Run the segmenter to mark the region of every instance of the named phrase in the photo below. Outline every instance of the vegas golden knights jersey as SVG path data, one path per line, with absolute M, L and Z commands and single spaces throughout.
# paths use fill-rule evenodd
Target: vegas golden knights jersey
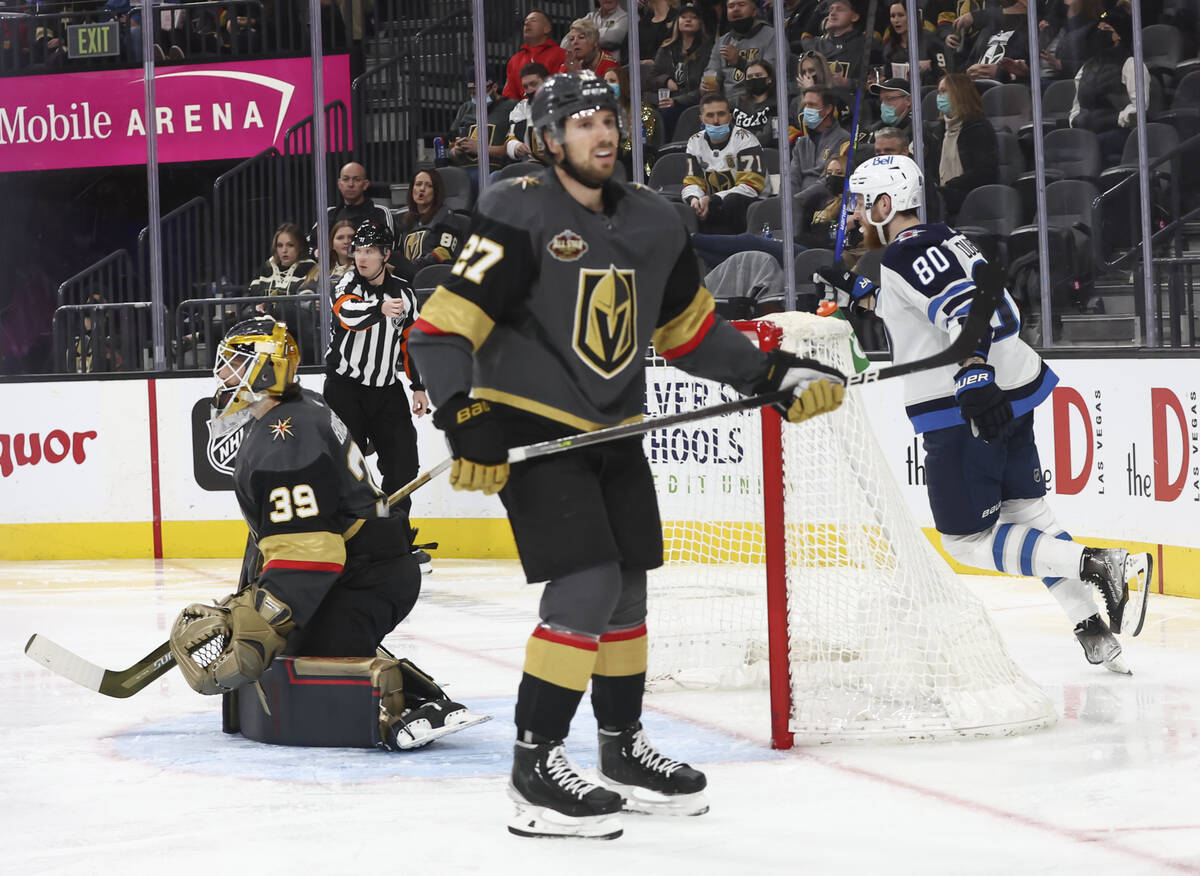
M 644 402 L 644 359 L 651 342 L 661 355 L 691 372 L 742 387 L 751 386 L 765 371 L 765 357 L 715 314 L 712 297 L 701 284 L 697 262 L 681 220 L 669 203 L 646 187 L 609 180 L 602 192 L 606 209 L 597 213 L 582 206 L 564 190 L 554 169 L 492 185 L 477 206 L 468 238 L 448 280 L 427 302 L 410 336 L 410 349 L 424 373 L 435 405 L 460 392 L 501 403 L 584 431 L 641 418 Z
M 450 261 L 456 256 L 465 238 L 465 231 L 468 221 L 465 216 L 455 213 L 444 204 L 433 216 L 428 223 L 420 223 L 406 230 L 402 228 L 400 232 L 400 270 L 405 279 L 411 281 L 421 268 Z
M 723 197 L 728 194 L 739 194 L 751 198 L 770 194 L 761 145 L 754 135 L 742 128 L 732 127 L 730 135 L 723 145 L 715 146 L 703 131 L 691 136 L 687 143 L 688 169 L 683 180 L 682 198 L 686 200 L 706 195 Z

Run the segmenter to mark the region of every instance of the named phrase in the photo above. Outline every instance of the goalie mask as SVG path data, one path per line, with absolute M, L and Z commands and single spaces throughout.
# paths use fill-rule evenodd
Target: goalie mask
M 923 176 L 915 161 L 906 155 L 876 156 L 856 169 L 850 177 L 849 188 L 851 192 L 864 198 L 864 206 L 867 220 L 879 230 L 880 238 L 886 240 L 884 228 L 899 212 L 918 209 L 923 202 Z M 871 212 L 875 201 L 885 193 L 891 198 L 891 211 L 880 221 L 874 221 Z
M 296 379 L 300 358 L 297 344 L 285 325 L 269 316 L 262 316 L 239 322 L 230 329 L 218 345 L 213 371 L 218 386 L 212 400 L 212 413 L 209 424 L 210 442 L 219 441 L 242 427 L 250 417 L 250 405 L 267 397 L 279 397 Z

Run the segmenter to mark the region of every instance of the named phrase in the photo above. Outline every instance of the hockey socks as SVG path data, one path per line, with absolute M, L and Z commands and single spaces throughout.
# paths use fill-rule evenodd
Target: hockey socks
M 542 740 L 563 740 L 566 736 L 572 719 L 593 672 L 599 647 L 597 637 L 551 628 L 543 624 L 537 627 L 527 643 L 524 672 L 518 691 L 515 719 L 519 737 L 527 741 Z
M 648 643 L 646 625 L 642 623 L 632 628 L 610 631 L 601 636 L 592 679 L 592 705 L 598 725 L 603 728 L 624 728 L 634 725 L 640 719 L 647 664 Z

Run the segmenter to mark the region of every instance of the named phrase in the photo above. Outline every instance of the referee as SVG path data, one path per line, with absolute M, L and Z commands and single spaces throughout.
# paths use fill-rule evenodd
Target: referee
M 418 470 L 417 439 L 411 415 L 424 416 L 430 407 L 415 364 L 408 355 L 407 338 L 417 316 L 415 295 L 409 284 L 389 272 L 386 265 L 393 244 L 391 231 L 372 221 L 360 224 L 350 245 L 354 266 L 341 277 L 333 294 L 334 325 L 326 360 L 325 400 L 343 421 L 363 451 L 376 450 L 385 493 L 390 494 L 415 477 Z M 411 408 L 399 377 L 402 369 L 412 387 Z M 407 516 L 412 503 L 407 497 L 397 504 Z

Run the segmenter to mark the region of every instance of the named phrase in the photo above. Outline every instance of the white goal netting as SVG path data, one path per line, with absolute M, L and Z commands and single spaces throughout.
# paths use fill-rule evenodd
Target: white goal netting
M 741 687 L 766 684 L 772 673 L 790 675 L 789 728 L 797 742 L 1010 734 L 1055 722 L 1056 712 L 1044 693 L 1015 666 L 981 602 L 961 584 L 916 525 L 878 447 L 858 391 L 850 390 L 840 411 L 798 425 L 782 424 L 781 452 L 763 454 L 761 413 L 740 413 L 646 436 L 646 450 L 657 480 L 668 562 L 650 575 L 650 687 Z M 843 321 L 790 312 L 770 317 L 783 331 L 782 347 L 852 371 L 849 325 Z M 659 415 L 722 401 L 721 388 L 664 367 L 649 369 L 647 413 Z M 764 530 L 782 514 L 783 545 L 774 578 L 786 600 L 786 658 L 768 660 L 767 551 Z M 782 498 L 764 519 L 764 470 L 782 481 Z

